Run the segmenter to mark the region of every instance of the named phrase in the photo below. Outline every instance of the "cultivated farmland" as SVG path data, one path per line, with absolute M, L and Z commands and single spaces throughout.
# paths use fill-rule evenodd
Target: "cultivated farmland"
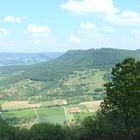
M 32 107 L 30 103 L 29 106 L 27 101 L 13 101 L 7 102 L 1 101 L 2 107 L 1 117 L 11 124 L 15 126 L 19 126 L 29 128 L 36 123 L 42 123 L 47 122 L 63 124 L 72 125 L 78 124 L 82 121 L 83 121 L 85 117 L 92 115 L 95 115 L 95 111 L 91 111 L 99 108 L 99 104 L 101 101 L 86 102 L 82 102 L 79 104 L 75 104 L 57 105 L 56 107 L 55 101 L 49 101 L 47 105 L 47 102 L 42 103 L 42 107 L 37 105 L 41 105 L 41 103 L 34 104 Z M 12 107 L 10 106 L 13 105 Z M 52 106 L 47 106 L 50 105 Z

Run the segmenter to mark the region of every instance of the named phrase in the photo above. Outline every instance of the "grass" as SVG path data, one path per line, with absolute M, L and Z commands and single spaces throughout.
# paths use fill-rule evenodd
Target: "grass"
M 75 118 L 73 113 L 69 114 L 67 114 L 68 123 L 70 123 L 76 120 L 75 119 Z
M 6 121 L 11 124 L 15 126 L 17 126 L 27 128 L 31 128 L 31 127 L 34 123 L 36 119 L 36 115 L 34 109 L 25 109 L 27 110 L 14 111 L 2 112 L 3 115 Z
M 25 109 L 27 107 L 23 106 L 12 106 L 10 107 L 2 107 L 3 110 L 7 110 L 10 111 L 14 110 Z
M 13 117 L 21 119 L 24 118 L 36 118 L 36 117 L 35 113 L 33 109 L 27 109 L 25 110 L 13 111 L 3 112 L 3 115 L 5 119 L 7 119 Z
M 70 108 L 76 107 L 81 108 L 79 109 L 83 112 L 72 113 L 68 113 L 67 111 L 67 118 L 69 123 L 71 124 L 75 123 L 73 124 L 77 124 L 83 121 L 84 121 L 85 118 L 89 116 L 97 114 L 94 112 L 88 112 L 88 110 L 86 106 L 84 105 L 80 105 L 76 104 L 78 105 L 71 105 L 66 107 L 67 109 Z
M 69 113 L 67 114 L 68 122 L 71 123 L 76 123 L 77 124 L 83 122 L 85 118 L 87 118 L 89 116 L 93 116 L 97 113 L 89 112 L 82 112 L 78 113 Z
M 45 101 L 47 102 L 43 102 L 42 107 L 47 107 L 54 106 L 55 105 L 54 101 Z
M 0 105 L 4 104 L 6 101 L 7 100 L 0 100 Z
M 44 122 L 59 123 L 61 124 L 62 123 L 65 121 L 65 117 L 64 110 L 62 107 L 54 107 L 52 108 L 44 108 L 38 109 L 36 110 L 38 115 L 38 119 L 37 123 Z

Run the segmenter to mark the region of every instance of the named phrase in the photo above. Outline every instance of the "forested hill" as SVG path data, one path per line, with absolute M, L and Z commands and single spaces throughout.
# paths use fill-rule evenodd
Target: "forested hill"
M 70 65 L 84 67 L 104 67 L 113 65 L 123 60 L 124 58 L 129 57 L 135 57 L 136 59 L 140 59 L 140 50 L 124 50 L 118 49 L 102 48 L 103 49 L 98 49 L 80 50 L 72 50 L 68 51 L 63 55 L 53 61 L 49 61 L 54 64 L 68 65 L 66 64 Z
M 26 67 L 26 68 L 24 73 L 28 79 L 29 76 L 29 79 L 44 80 L 46 81 L 51 80 L 58 79 L 63 76 L 71 73 L 77 70 L 90 69 L 90 68 L 95 69 L 95 68 L 104 69 L 112 67 L 112 66 L 121 61 L 125 58 L 130 57 L 134 57 L 139 60 L 140 60 L 140 50 L 122 50 L 118 49 L 102 48 L 103 49 L 99 49 L 79 50 L 70 50 L 61 56 L 55 59 L 51 60 L 50 61 L 37 64 Z
M 110 67 L 115 64 L 123 60 L 124 58 L 129 57 L 134 57 L 139 60 L 140 60 L 140 50 L 127 50 L 117 49 L 105 48 L 101 48 L 103 49 L 99 49 L 79 50 L 70 50 L 63 54 L 63 55 L 59 53 L 50 54 L 40 53 L 42 54 L 10 54 L 9 57 L 15 59 L 21 58 L 20 62 L 18 63 L 22 62 L 21 60 L 25 61 L 27 57 L 27 61 L 30 58 L 31 61 L 35 63 L 35 61 L 39 62 L 40 61 L 50 59 L 50 61 L 48 61 L 32 65 L 22 67 L 26 72 L 30 72 L 30 71 L 36 75 L 40 74 L 41 73 L 52 72 L 55 76 L 56 71 L 59 72 L 61 72 L 60 71 L 65 73 L 70 72 L 75 70 L 93 68 L 106 68 Z M 0 60 L 2 60 L 2 57 L 9 54 L 1 54 L 0 56 Z M 6 62 L 6 58 L 8 59 L 8 56 L 4 59 L 3 57 L 3 63 L 7 63 Z M 10 67 L 12 66 L 8 67 L 8 70 L 13 69 L 15 70 L 15 67 Z M 9 59 L 7 62 L 9 61 L 13 59 Z M 18 66 L 18 69 L 20 69 L 20 66 Z M 17 62 L 12 62 L 15 63 Z

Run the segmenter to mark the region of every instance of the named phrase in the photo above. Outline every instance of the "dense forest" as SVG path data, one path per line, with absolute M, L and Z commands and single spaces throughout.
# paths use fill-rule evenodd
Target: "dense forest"
M 3 140 L 95 140 L 139 140 L 140 138 L 140 81 L 140 62 L 134 58 L 127 58 L 113 67 L 111 73 L 111 80 L 104 85 L 106 93 L 106 96 L 104 100 L 101 104 L 101 109 L 97 112 L 96 116 L 92 116 L 87 118 L 79 125 L 73 125 L 69 126 L 63 125 L 45 123 L 41 124 L 35 124 L 30 130 L 18 128 L 11 126 L 5 122 L 1 118 L 0 123 L 0 139 Z

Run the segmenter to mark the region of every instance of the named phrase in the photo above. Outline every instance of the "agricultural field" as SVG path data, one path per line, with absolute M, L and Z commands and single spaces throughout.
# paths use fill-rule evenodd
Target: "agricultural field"
M 95 110 L 94 112 L 89 112 L 89 111 L 86 105 L 84 104 L 78 104 L 80 105 L 76 104 L 78 105 L 72 105 L 65 107 L 66 117 L 68 125 L 74 124 L 78 124 L 84 120 L 84 118 L 92 115 L 95 115 L 96 114 Z M 94 106 L 93 107 L 94 109 Z
M 13 101 L 7 102 L 1 101 L 2 111 L 0 115 L 1 117 L 11 124 L 15 126 L 17 126 L 29 128 L 36 123 L 42 123 L 47 122 L 63 124 L 72 125 L 78 124 L 83 121 L 85 117 L 87 117 L 91 115 L 95 115 L 101 101 L 96 101 L 82 102 L 79 104 L 68 104 L 60 105 L 56 107 L 49 106 L 44 106 L 44 104 L 49 105 L 54 105 L 55 101 L 49 101 L 48 104 L 47 103 L 47 102 L 41 103 L 39 104 L 42 104 L 42 106 L 38 106 L 39 103 L 36 104 L 32 104 L 33 105 L 32 107 L 30 103 L 29 105 L 27 101 Z M 15 107 L 11 108 L 10 104 L 15 105 L 17 105 Z M 56 101 L 67 101 L 63 99 L 59 100 Z M 7 108 L 2 108 L 6 106 L 4 105 L 7 105 Z
M 51 107 L 55 105 L 55 102 L 53 100 L 51 101 L 42 102 L 42 107 Z
M 58 123 L 63 124 L 65 120 L 65 116 L 64 109 L 63 107 L 53 107 L 51 108 L 41 108 L 36 110 L 38 117 L 37 123 L 48 122 L 54 123 Z
M 6 100 L 0 100 L 0 106 L 6 102 Z
M 8 102 L 3 102 L 3 104 L 1 104 L 1 106 L 2 110 L 6 111 L 11 110 L 18 110 L 30 108 L 37 108 L 42 106 L 42 103 L 31 104 L 27 102 L 29 101 L 6 101 Z
M 99 109 L 100 103 L 101 105 L 102 100 L 98 100 L 100 101 L 92 101 L 86 102 L 82 102 L 78 105 L 85 105 L 88 110 L 88 112 L 95 112 Z
M 18 126 L 29 128 L 35 123 L 37 116 L 36 118 L 35 110 L 33 109 L 26 109 L 26 110 L 10 111 L 6 112 L 2 112 L 3 118 L 8 122 L 13 125 Z

